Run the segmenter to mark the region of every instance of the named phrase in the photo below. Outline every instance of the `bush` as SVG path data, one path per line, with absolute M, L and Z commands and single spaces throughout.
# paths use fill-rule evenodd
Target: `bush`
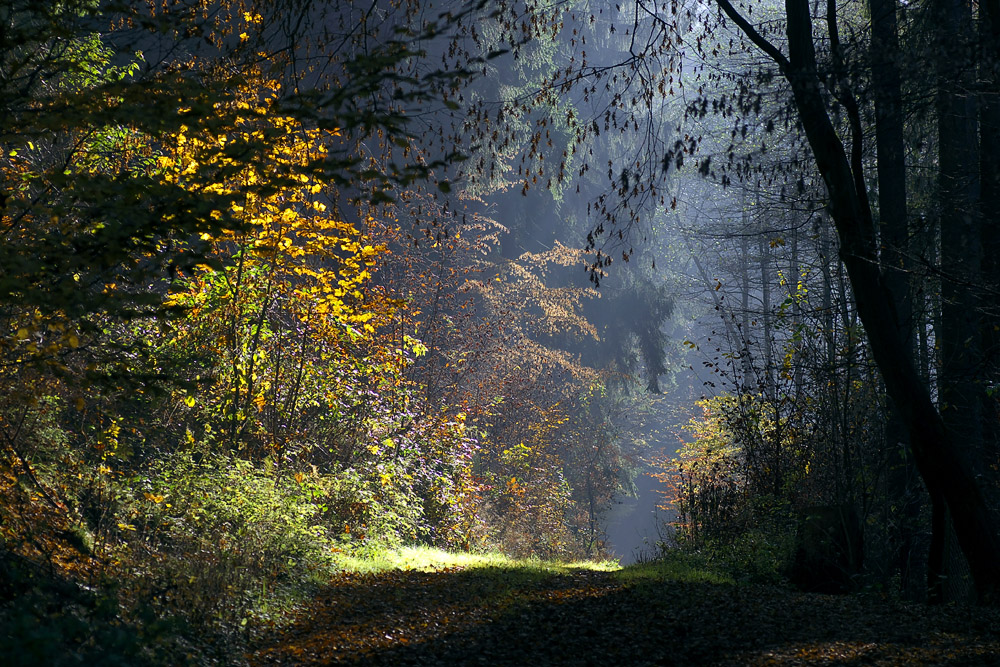
M 357 553 L 387 548 L 392 549 L 415 541 L 427 535 L 428 529 L 424 520 L 423 504 L 402 472 L 398 470 L 387 470 L 384 465 L 382 470 L 366 475 L 354 467 L 322 477 L 319 484 L 326 497 L 329 521 L 337 533 L 341 548 Z
M 259 611 L 296 589 L 331 559 L 331 540 L 322 518 L 322 494 L 301 475 L 281 475 L 272 470 L 259 470 L 247 461 L 225 455 L 206 456 L 196 464 L 187 453 L 176 453 L 157 463 L 148 477 L 130 481 L 136 492 L 129 516 L 118 525 L 127 540 L 120 558 L 141 574 L 132 595 L 133 602 L 159 609 L 158 616 L 179 615 L 197 628 L 245 625 L 254 610 Z
M 735 579 L 757 583 L 780 583 L 784 581 L 794 553 L 794 534 L 776 531 L 756 530 L 748 530 L 727 543 L 715 543 L 708 545 L 706 549 L 712 562 L 716 563 L 718 568 Z

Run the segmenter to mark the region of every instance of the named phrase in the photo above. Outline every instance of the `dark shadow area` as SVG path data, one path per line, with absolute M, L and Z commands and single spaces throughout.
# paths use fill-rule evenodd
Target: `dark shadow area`
M 872 597 L 805 594 L 777 587 L 683 582 L 583 570 L 563 575 L 516 568 L 348 575 L 328 589 L 293 627 L 260 643 L 251 664 L 490 665 L 917 664 L 990 665 L 1000 663 L 1000 612 L 971 608 L 931 608 L 884 601 Z

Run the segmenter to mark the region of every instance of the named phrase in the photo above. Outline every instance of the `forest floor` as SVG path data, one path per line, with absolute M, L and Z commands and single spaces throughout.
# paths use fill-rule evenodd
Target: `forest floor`
M 875 594 L 840 596 L 801 593 L 781 586 L 738 583 L 676 563 L 647 563 L 616 570 L 585 565 L 555 566 L 528 562 L 512 564 L 481 563 L 411 567 L 406 565 L 389 570 L 337 575 L 290 624 L 260 633 L 247 657 L 251 665 L 367 664 L 378 665 L 1000 665 L 1000 611 L 969 607 L 933 607 L 884 599 Z

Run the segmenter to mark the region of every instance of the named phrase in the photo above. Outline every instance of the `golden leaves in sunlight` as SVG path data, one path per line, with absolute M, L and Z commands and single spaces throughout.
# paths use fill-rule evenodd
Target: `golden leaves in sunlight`
M 370 243 L 356 228 L 327 207 L 332 200 L 324 185 L 307 175 L 311 165 L 327 153 L 325 143 L 334 133 L 304 128 L 293 118 L 281 115 L 274 105 L 280 90 L 276 82 L 263 81 L 263 85 L 243 88 L 232 105 L 241 112 L 234 125 L 216 134 L 193 135 L 183 125 L 168 153 L 157 159 L 163 179 L 180 186 L 230 198 L 232 203 L 225 214 L 242 223 L 214 238 L 203 234 L 202 239 L 214 242 L 217 254 L 227 256 L 239 247 L 249 251 L 245 258 L 261 266 L 288 301 L 299 318 L 312 326 L 366 324 L 373 318 L 372 308 L 394 308 L 386 302 L 378 306 L 368 302 L 364 288 L 384 247 Z M 174 293 L 171 303 L 197 307 L 200 291 Z M 241 146 L 256 147 L 263 143 L 265 160 L 243 160 Z

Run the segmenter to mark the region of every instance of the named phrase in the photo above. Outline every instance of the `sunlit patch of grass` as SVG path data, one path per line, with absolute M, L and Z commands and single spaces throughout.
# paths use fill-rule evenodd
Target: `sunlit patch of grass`
M 373 573 L 391 570 L 413 570 L 429 572 L 458 568 L 466 570 L 483 569 L 511 570 L 518 569 L 544 575 L 565 574 L 581 570 L 612 572 L 621 569 L 617 561 L 586 561 L 564 562 L 534 558 L 524 559 L 514 559 L 495 552 L 485 553 L 451 552 L 428 546 L 412 546 L 394 550 L 381 551 L 364 558 L 343 555 L 337 558 L 337 564 L 346 571 L 358 573 Z

